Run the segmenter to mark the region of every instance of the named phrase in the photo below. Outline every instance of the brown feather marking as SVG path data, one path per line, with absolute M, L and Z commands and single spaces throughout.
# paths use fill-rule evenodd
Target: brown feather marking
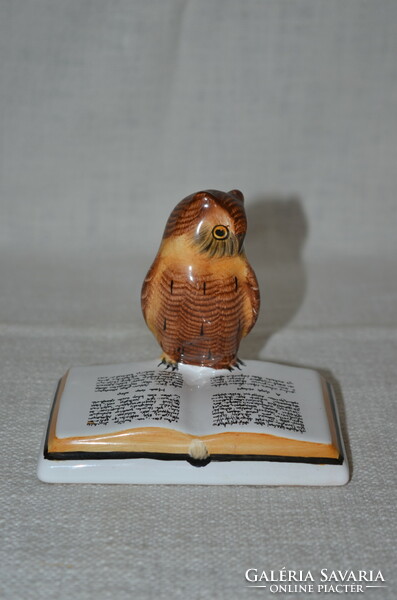
M 247 261 L 246 263 L 246 281 L 244 286 L 246 295 L 246 301 L 245 301 L 247 317 L 242 335 L 246 336 L 255 324 L 259 313 L 260 301 L 260 295 L 258 283 L 254 271 Z
M 200 302 L 200 291 L 204 282 L 199 285 L 192 285 L 186 278 L 185 272 L 178 272 L 168 269 L 163 274 L 160 286 L 160 296 L 159 317 L 168 319 L 166 330 L 157 331 L 157 335 L 161 338 L 165 352 L 177 360 L 183 359 L 194 364 L 207 364 L 212 367 L 219 361 L 225 361 L 225 364 L 234 360 L 239 339 L 238 323 L 243 317 L 244 308 L 243 297 L 239 297 L 236 305 L 234 276 L 216 276 L 206 275 L 206 302 Z M 166 283 L 171 278 L 175 281 L 172 298 Z M 183 357 L 180 348 L 184 345 L 184 355 Z M 203 325 L 203 318 L 207 324 L 206 330 Z M 211 358 L 206 357 L 211 350 Z

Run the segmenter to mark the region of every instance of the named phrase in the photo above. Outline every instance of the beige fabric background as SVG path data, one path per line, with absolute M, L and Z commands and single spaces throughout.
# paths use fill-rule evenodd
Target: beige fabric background
M 397 3 L 392 0 L 208 1 L 3 1 L 0 5 L 0 287 L 2 472 L 0 487 L 2 529 L 0 593 L 1 598 L 178 599 L 272 597 L 267 590 L 246 589 L 244 575 L 247 568 L 268 569 L 382 569 L 388 588 L 367 591 L 364 598 L 395 598 L 395 425 L 397 286 L 396 281 Z M 240 355 L 314 367 L 327 374 L 336 386 L 344 433 L 353 470 L 351 483 L 340 489 L 221 487 L 46 485 L 35 479 L 36 461 L 55 383 L 69 366 L 152 358 L 159 352 L 140 315 L 139 294 L 142 279 L 156 251 L 166 218 L 176 202 L 203 187 L 245 191 L 250 229 L 246 248 L 261 285 L 263 306 L 259 323 L 242 347 Z

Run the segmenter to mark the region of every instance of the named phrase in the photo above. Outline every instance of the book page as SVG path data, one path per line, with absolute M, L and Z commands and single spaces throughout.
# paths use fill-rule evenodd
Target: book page
M 206 435 L 233 431 L 265 433 L 287 438 L 324 443 L 331 443 L 331 436 L 324 401 L 320 375 L 313 370 L 257 361 L 248 361 L 247 365 L 242 367 L 241 371 L 212 371 L 209 381 L 205 386 L 198 386 L 189 403 L 190 414 L 188 419 L 191 424 L 189 432 L 198 435 Z
M 182 390 L 184 386 L 182 375 L 177 371 L 169 371 L 158 368 L 152 361 L 143 363 L 89 367 L 79 367 L 71 369 L 68 375 L 60 406 L 55 434 L 60 438 L 100 435 L 138 427 L 167 427 L 183 431 L 188 427 L 184 420 L 181 399 L 187 392 Z
M 101 435 L 130 429 L 148 427 L 164 427 L 199 436 L 236 431 L 269 434 L 294 439 L 324 443 L 331 443 L 331 436 L 324 403 L 321 379 L 318 373 L 312 370 L 259 361 L 248 361 L 241 371 L 216 370 L 180 364 L 178 371 L 165 370 L 163 366 L 157 367 L 154 361 L 142 363 L 74 368 L 70 370 L 61 401 L 56 428 L 56 435 L 60 438 Z

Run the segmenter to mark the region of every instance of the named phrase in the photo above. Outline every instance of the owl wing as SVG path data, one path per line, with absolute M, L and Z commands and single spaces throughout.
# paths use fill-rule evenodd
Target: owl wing
M 242 335 L 242 337 L 246 336 L 255 324 L 259 313 L 260 301 L 260 295 L 259 288 L 256 276 L 252 268 L 247 261 L 246 268 L 245 278 L 242 286 L 245 294 L 244 303 L 244 325 Z
M 158 333 L 156 329 L 156 318 L 159 310 L 158 285 L 162 274 L 162 270 L 160 267 L 160 262 L 156 257 L 156 259 L 150 268 L 143 283 L 141 294 L 141 305 L 144 318 L 149 328 L 158 340 Z
M 179 339 L 184 330 L 185 323 L 190 321 L 191 316 L 186 304 L 188 300 L 188 291 L 186 277 L 186 273 L 170 267 L 160 258 L 155 260 L 144 281 L 141 298 L 143 315 L 149 328 L 155 336 L 163 351 L 168 355 L 169 359 L 178 361 L 181 350 L 178 346 Z

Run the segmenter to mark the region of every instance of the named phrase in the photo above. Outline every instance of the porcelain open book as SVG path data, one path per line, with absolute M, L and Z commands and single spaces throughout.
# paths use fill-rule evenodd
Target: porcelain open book
M 338 485 L 348 482 L 348 469 L 331 387 L 315 370 L 250 360 L 239 370 L 230 371 L 180 364 L 178 370 L 167 370 L 150 362 L 71 368 L 61 380 L 57 390 L 39 464 L 39 478 L 49 482 L 101 482 L 237 484 L 281 484 Z

